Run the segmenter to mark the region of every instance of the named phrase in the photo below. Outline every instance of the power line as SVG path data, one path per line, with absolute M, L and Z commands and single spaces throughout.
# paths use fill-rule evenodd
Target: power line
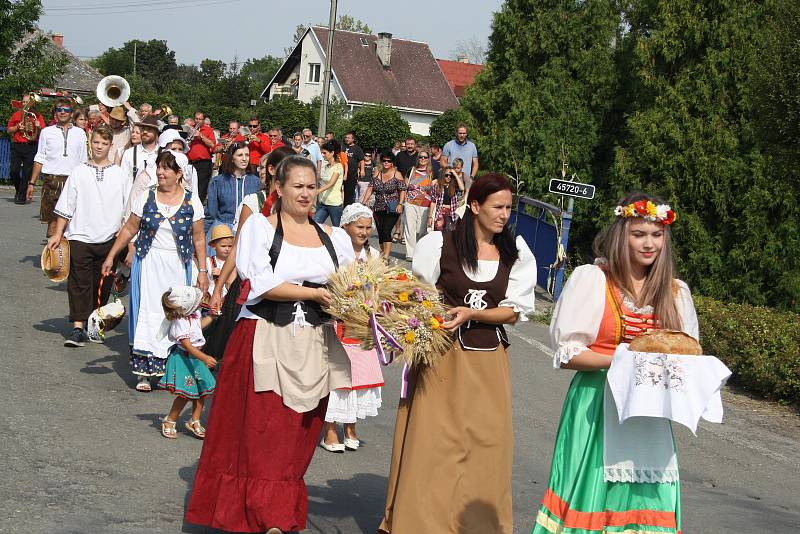
M 132 4 L 112 6 L 106 5 L 102 7 L 92 8 L 77 7 L 75 8 L 63 8 L 70 11 L 60 11 L 56 8 L 45 9 L 44 15 L 49 15 L 61 17 L 77 16 L 81 16 L 125 14 L 144 14 L 165 11 L 175 11 L 175 5 L 163 6 L 153 6 L 150 2 L 145 4 Z M 183 8 L 205 7 L 217 5 L 237 3 L 242 0 L 200 0 Z

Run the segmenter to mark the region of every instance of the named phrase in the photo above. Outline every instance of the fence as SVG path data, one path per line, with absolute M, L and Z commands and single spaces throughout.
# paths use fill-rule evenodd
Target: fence
M 9 180 L 10 176 L 11 140 L 4 136 L 0 136 L 0 180 Z M 6 131 L 6 126 L 0 126 L 0 135 Z
M 561 223 L 562 210 L 556 206 L 528 197 L 519 197 L 518 210 L 513 212 L 509 222 L 514 229 L 514 236 L 522 236 L 528 246 L 535 256 L 537 265 L 537 285 L 549 291 L 557 298 L 560 293 L 561 287 L 557 282 L 556 273 L 551 267 L 556 261 L 560 238 L 559 231 L 556 225 Z

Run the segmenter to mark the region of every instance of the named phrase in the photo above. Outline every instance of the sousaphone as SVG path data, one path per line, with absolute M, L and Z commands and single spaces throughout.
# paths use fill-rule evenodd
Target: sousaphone
M 96 90 L 96 95 L 99 101 L 109 108 L 120 106 L 129 99 L 131 91 L 129 83 L 122 76 L 111 75 L 103 78 L 99 83 Z

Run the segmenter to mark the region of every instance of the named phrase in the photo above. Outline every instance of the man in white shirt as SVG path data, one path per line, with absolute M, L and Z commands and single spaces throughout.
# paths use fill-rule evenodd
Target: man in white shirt
M 54 251 L 63 236 L 70 241 L 70 269 L 68 279 L 68 294 L 70 319 L 73 323 L 73 330 L 63 345 L 70 347 L 81 347 L 89 339 L 83 326 L 97 305 L 97 297 L 101 279 L 101 267 L 112 247 L 122 223 L 123 210 L 127 200 L 127 193 L 121 169 L 108 159 L 113 139 L 113 133 L 107 125 L 101 125 L 92 132 L 92 160 L 74 168 L 67 179 L 63 191 L 54 210 L 56 216 L 55 229 L 47 244 L 48 248 Z M 101 305 L 107 301 L 112 285 L 110 281 L 102 286 Z
M 40 206 L 40 220 L 48 225 L 47 236 L 51 236 L 55 229 L 55 216 L 53 211 L 68 176 L 76 166 L 87 161 L 87 140 L 85 132 L 71 124 L 73 107 L 71 99 L 59 98 L 56 103 L 55 110 L 56 124 L 45 128 L 41 131 L 31 177 L 27 190 L 27 200 L 32 201 L 34 186 L 40 175 L 44 178 Z
M 159 130 L 157 125 L 157 121 L 154 116 L 149 116 L 134 124 L 140 128 L 141 134 L 141 144 L 130 147 L 124 151 L 120 164 L 123 174 L 129 185 L 133 183 L 142 171 L 146 171 L 150 177 L 151 186 L 156 179 L 155 170 L 155 163 L 159 150 L 158 140 Z
M 314 138 L 312 130 L 307 128 L 302 131 L 303 139 L 302 147 L 309 152 L 309 159 L 317 165 L 317 174 L 319 175 L 322 167 L 323 159 L 319 145 Z

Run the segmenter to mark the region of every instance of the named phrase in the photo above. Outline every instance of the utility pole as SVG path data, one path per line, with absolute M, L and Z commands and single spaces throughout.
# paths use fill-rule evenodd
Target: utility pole
M 330 92 L 331 74 L 331 69 L 333 49 L 334 37 L 336 22 L 337 0 L 331 0 L 330 15 L 328 31 L 324 77 L 318 131 L 319 136 L 324 136 L 327 125 L 327 116 Z
M 136 71 L 137 55 L 137 42 L 138 41 L 134 40 L 134 44 L 133 63 L 133 76 L 135 79 L 136 75 Z

